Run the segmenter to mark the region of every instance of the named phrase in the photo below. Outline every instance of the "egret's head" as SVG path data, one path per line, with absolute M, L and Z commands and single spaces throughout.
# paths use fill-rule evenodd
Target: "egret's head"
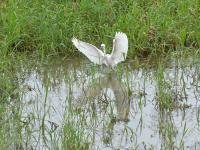
M 100 46 L 103 51 L 105 52 L 105 44 L 102 43 Z

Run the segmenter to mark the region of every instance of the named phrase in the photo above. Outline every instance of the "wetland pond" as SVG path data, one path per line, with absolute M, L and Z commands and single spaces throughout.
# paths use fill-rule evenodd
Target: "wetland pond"
M 149 63 L 136 67 L 134 62 L 127 62 L 120 64 L 115 71 L 93 65 L 88 61 L 84 59 L 64 60 L 60 59 L 56 59 L 51 62 L 41 64 L 36 62 L 32 66 L 22 62 L 20 65 L 16 80 L 19 86 L 13 93 L 20 98 L 6 107 L 7 114 L 11 113 L 11 109 L 14 105 L 19 114 L 17 120 L 21 120 L 19 125 L 14 122 L 10 122 L 10 129 L 15 130 L 11 132 L 19 132 L 17 129 L 20 126 L 20 147 L 22 149 L 102 149 L 172 149 L 200 149 L 200 123 L 199 119 L 200 111 L 200 63 L 195 63 L 192 58 L 186 59 L 172 59 L 166 64 L 156 66 Z

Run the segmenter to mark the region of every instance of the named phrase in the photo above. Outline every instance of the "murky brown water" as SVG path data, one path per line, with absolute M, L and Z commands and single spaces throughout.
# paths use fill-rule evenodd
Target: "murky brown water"
M 158 101 L 157 95 L 159 94 L 158 85 L 156 74 L 156 67 L 132 67 L 134 63 L 124 63 L 119 71 L 110 71 L 105 68 L 99 67 L 95 67 L 87 61 L 77 59 L 65 61 L 60 64 L 60 60 L 55 60 L 51 63 L 43 65 L 38 64 L 31 69 L 26 70 L 24 66 L 23 75 L 19 74 L 21 80 L 20 84 L 21 106 L 22 116 L 21 120 L 28 125 L 24 128 L 22 137 L 27 149 L 31 147 L 35 149 L 54 149 L 58 148 L 62 149 L 64 136 L 63 135 L 65 124 L 72 124 L 74 129 L 82 132 L 81 136 L 88 145 L 90 149 L 177 149 L 200 149 L 200 128 L 199 124 L 200 106 L 200 64 L 183 63 L 178 61 L 171 61 L 168 65 L 164 67 L 164 79 L 169 85 L 170 94 L 177 106 L 170 110 L 168 109 L 161 110 Z

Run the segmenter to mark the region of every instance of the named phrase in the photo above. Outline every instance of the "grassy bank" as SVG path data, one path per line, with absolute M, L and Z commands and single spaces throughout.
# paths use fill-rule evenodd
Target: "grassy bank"
M 23 0 L 4 0 L 0 5 L 1 10 L 0 17 L 0 46 L 2 54 L 9 54 L 18 51 L 30 51 L 35 53 L 40 56 L 63 54 L 66 56 L 78 54 L 73 46 L 72 48 L 71 39 L 74 35 L 81 39 L 98 45 L 102 42 L 106 44 L 111 49 L 112 38 L 117 30 L 127 33 L 130 42 L 129 58 L 133 58 L 137 55 L 142 57 L 154 54 L 165 54 L 171 51 L 189 49 L 198 49 L 200 45 L 200 8 L 200 2 L 197 0 L 187 0 L 181 1 L 165 0 L 149 1 L 149 2 L 141 0 L 123 0 L 119 1 L 113 0 L 106 0 L 96 1 L 84 0 L 74 2 L 70 0 L 45 1 L 33 0 L 29 1 Z

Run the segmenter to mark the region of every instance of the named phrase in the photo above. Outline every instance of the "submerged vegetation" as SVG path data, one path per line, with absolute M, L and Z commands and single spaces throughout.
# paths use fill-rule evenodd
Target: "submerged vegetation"
M 125 147 L 131 149 L 182 149 L 186 147 L 191 147 L 199 146 L 199 138 L 194 136 L 194 134 L 199 134 L 199 106 L 198 101 L 200 97 L 199 92 L 200 87 L 199 72 L 199 64 L 192 65 L 182 62 L 174 62 L 170 59 L 169 64 L 158 64 L 158 66 L 135 66 L 131 63 L 125 63 L 118 68 L 117 72 L 102 73 L 104 68 L 97 67 L 80 60 L 67 60 L 55 59 L 42 62 L 34 60 L 23 60 L 20 62 L 17 58 L 17 63 L 7 68 L 12 73 L 2 77 L 1 82 L 4 86 L 1 85 L 1 90 L 7 91 L 1 93 L 0 122 L 0 143 L 5 150 L 8 146 L 11 149 L 53 149 L 105 149 L 109 147 L 113 149 L 121 149 Z M 190 107 L 180 107 L 182 103 L 182 106 L 191 105 Z
M 136 56 L 145 57 L 154 54 L 165 54 L 172 51 L 178 51 L 186 49 L 193 49 L 198 50 L 200 43 L 200 21 L 199 17 L 200 11 L 200 2 L 197 0 L 186 0 L 182 1 L 164 0 L 149 1 L 139 0 L 123 0 L 119 1 L 115 0 L 108 0 L 94 1 L 88 0 L 74 1 L 70 0 L 44 1 L 34 0 L 29 1 L 21 0 L 4 0 L 0 5 L 0 44 L 1 52 L 7 54 L 19 51 L 29 51 L 34 52 L 40 56 L 61 54 L 66 56 L 77 55 L 76 50 L 72 48 L 71 39 L 74 35 L 81 39 L 98 45 L 102 42 L 109 46 L 111 51 L 112 39 L 116 31 L 122 31 L 128 34 L 129 42 L 129 58 L 132 58 Z

